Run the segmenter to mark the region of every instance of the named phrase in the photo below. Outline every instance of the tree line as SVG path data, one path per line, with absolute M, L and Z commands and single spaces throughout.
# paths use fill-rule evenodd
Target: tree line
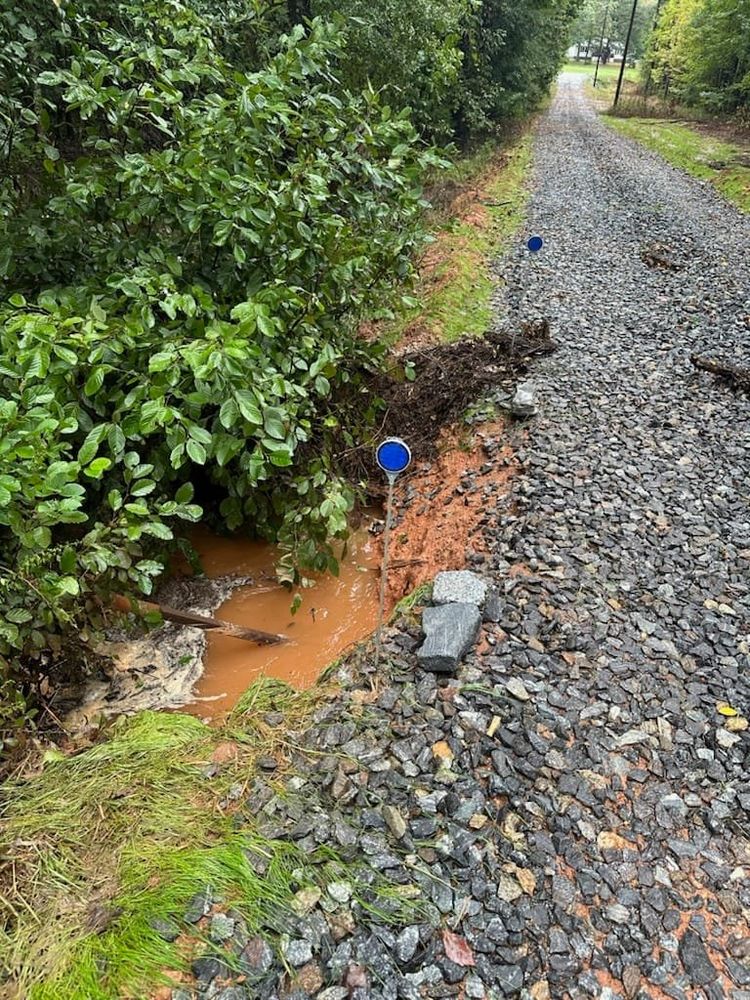
M 593 59 L 601 57 L 603 63 L 607 63 L 614 55 L 622 53 L 626 40 L 633 7 L 633 0 L 584 0 L 574 21 L 571 32 L 571 45 L 575 46 L 577 57 Z M 654 22 L 657 0 L 638 0 L 629 50 L 629 57 L 637 61 L 644 53 L 648 37 Z
M 746 113 L 750 107 L 750 0 L 665 0 L 660 7 L 648 48 L 645 67 L 647 77 L 663 96 L 715 112 Z
M 721 113 L 741 113 L 750 107 L 750 0 L 638 0 L 629 54 L 636 60 L 641 60 L 642 80 L 646 94 Z M 571 28 L 571 41 L 579 57 L 594 58 L 601 56 L 605 62 L 623 49 L 633 8 L 633 0 L 584 0 Z
M 446 163 L 433 144 L 469 144 L 530 110 L 550 86 L 565 48 L 575 0 L 222 0 L 0 0 L 0 485 L 0 729 L 24 716 L 27 695 L 56 670 L 82 664 L 106 613 L 110 593 L 149 594 L 189 522 L 203 519 L 227 530 L 244 529 L 283 545 L 280 573 L 291 585 L 307 570 L 337 570 L 337 539 L 344 539 L 356 490 L 339 468 L 338 456 L 359 444 L 379 410 L 366 385 L 385 350 L 357 336 L 362 319 L 392 306 L 423 242 L 424 178 Z

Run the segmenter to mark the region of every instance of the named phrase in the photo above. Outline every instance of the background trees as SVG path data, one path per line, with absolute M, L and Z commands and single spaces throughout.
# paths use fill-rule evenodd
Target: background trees
M 615 52 L 622 52 L 627 34 L 632 8 L 632 0 L 584 0 L 574 21 L 571 31 L 571 44 L 577 47 L 581 56 L 597 58 L 603 31 L 605 43 L 602 54 L 604 61 L 608 61 Z M 644 51 L 648 35 L 653 23 L 656 10 L 656 0 L 640 0 L 637 11 L 631 40 L 630 53 L 634 59 L 640 58 Z
M 665 94 L 688 104 L 702 106 L 710 110 L 734 112 L 750 108 L 750 0 L 665 0 L 649 44 L 647 59 L 648 69 Z

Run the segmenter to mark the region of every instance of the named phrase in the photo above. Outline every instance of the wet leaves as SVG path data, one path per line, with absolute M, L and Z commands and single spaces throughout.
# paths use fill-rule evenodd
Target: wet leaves
M 476 964 L 473 951 L 464 938 L 454 933 L 447 929 L 443 929 L 442 934 L 443 942 L 446 956 L 449 960 L 462 967 L 472 967 Z
M 536 886 L 536 879 L 532 871 L 518 866 L 515 864 L 511 863 L 504 866 L 504 870 L 512 874 L 518 882 L 524 893 L 530 896 L 535 892 Z

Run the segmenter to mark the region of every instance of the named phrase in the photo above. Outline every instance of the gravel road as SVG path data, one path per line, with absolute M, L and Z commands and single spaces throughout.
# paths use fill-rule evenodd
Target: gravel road
M 535 259 L 521 249 L 498 264 L 504 282 L 497 313 L 513 322 L 546 315 L 560 347 L 532 370 L 541 413 L 526 424 L 511 507 L 499 504 L 488 539 L 491 553 L 482 570 L 500 592 L 499 622 L 486 624 L 486 641 L 449 682 L 414 669 L 419 626 L 403 624 L 388 643 L 389 665 L 368 685 L 366 663 L 306 734 L 297 734 L 299 774 L 279 796 L 271 778 L 255 780 L 245 808 L 267 835 L 291 839 L 307 854 L 326 844 L 371 870 L 301 898 L 299 920 L 286 923 L 280 945 L 287 971 L 264 941 L 236 922 L 229 946 L 243 976 L 228 986 L 208 958 L 195 964 L 201 995 L 227 1000 L 245 997 L 334 1000 L 554 998 L 750 1000 L 750 760 L 748 650 L 750 623 L 749 400 L 689 365 L 693 349 L 747 356 L 750 351 L 750 222 L 707 190 L 599 122 L 576 75 L 562 77 L 555 102 L 539 124 L 529 230 L 543 234 L 547 248 Z M 642 257 L 654 244 L 675 270 L 650 267 Z M 396 887 L 389 897 L 376 888 L 383 875 Z

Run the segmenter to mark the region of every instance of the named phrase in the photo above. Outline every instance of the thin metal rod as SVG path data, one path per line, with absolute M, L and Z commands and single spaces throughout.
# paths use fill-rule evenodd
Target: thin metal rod
M 613 106 L 616 107 L 618 104 L 623 84 L 627 58 L 629 53 L 630 44 L 637 10 L 638 0 L 634 0 L 630 21 L 625 44 L 615 97 Z
M 388 478 L 389 483 L 386 504 L 386 518 L 383 539 L 383 556 L 381 573 L 378 620 L 376 635 L 375 665 L 376 669 L 380 661 L 382 633 L 389 561 L 389 549 L 392 520 L 392 513 L 394 489 L 396 477 L 390 474 Z

